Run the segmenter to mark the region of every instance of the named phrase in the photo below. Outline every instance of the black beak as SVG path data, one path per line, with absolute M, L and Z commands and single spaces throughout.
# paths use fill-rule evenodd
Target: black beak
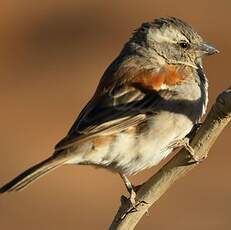
M 212 55 L 216 53 L 219 53 L 219 49 L 218 51 L 216 48 L 209 44 L 204 42 L 204 44 L 203 42 L 200 46 L 200 52 L 201 50 L 202 54 L 207 55 Z

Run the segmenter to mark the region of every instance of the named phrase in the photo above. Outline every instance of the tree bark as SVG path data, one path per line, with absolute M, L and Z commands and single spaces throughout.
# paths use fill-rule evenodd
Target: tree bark
M 137 202 L 137 206 L 135 211 L 125 197 L 121 196 L 121 205 L 110 227 L 111 230 L 119 229 L 120 230 L 129 230 L 134 229 L 137 224 L 145 213 L 147 212 L 149 207 L 155 203 L 168 189 L 173 183 L 199 164 L 192 163 L 192 158 L 188 151 L 184 148 L 183 148 L 153 176 L 140 186 L 137 192 L 136 200 L 141 202 Z M 230 88 L 221 93 L 212 107 L 204 122 L 190 142 L 190 145 L 194 150 L 196 157 L 202 160 L 206 158 L 209 151 L 217 138 L 230 121 L 231 119 L 231 86 Z

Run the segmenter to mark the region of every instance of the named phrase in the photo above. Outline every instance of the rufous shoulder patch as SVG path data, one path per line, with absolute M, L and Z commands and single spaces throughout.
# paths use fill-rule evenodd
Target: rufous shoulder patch
M 173 66 L 168 66 L 168 67 L 161 71 L 160 73 L 156 74 L 155 72 L 155 75 L 152 71 L 146 70 L 138 74 L 133 78 L 131 82 L 136 84 L 140 84 L 143 87 L 150 90 L 155 90 L 157 91 L 161 89 L 165 89 L 169 87 L 169 86 L 173 86 L 180 83 L 181 81 L 185 79 L 185 78 L 182 72 L 175 70 L 177 69 Z

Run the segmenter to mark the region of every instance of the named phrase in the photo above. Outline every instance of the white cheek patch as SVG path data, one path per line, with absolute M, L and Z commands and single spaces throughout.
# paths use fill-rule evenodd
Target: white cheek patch
M 148 40 L 150 40 L 154 41 L 158 43 L 166 42 L 171 43 L 177 43 L 177 41 L 179 41 L 183 40 L 189 42 L 187 38 L 177 30 L 173 28 L 169 27 L 162 29 L 150 29 L 147 36 L 148 36 Z

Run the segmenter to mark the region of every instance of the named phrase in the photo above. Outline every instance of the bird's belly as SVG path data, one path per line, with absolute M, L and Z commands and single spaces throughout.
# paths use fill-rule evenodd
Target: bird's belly
M 191 121 L 186 116 L 167 112 L 163 112 L 150 119 L 147 124 L 147 128 L 138 134 L 130 131 L 118 133 L 113 139 L 113 140 L 106 143 L 84 155 L 81 163 L 91 164 L 109 168 L 115 171 L 128 175 L 134 174 L 158 164 L 158 163 L 172 152 L 172 148 L 169 147 L 170 143 L 183 138 L 189 133 L 193 125 Z
M 144 132 L 135 138 L 133 134 L 122 134 L 118 139 L 116 144 L 115 142 L 115 148 L 113 148 L 113 153 L 117 154 L 117 160 L 114 158 L 112 166 L 117 170 L 129 175 L 134 174 L 147 168 L 149 168 L 157 164 L 171 153 L 173 149 L 169 145 L 173 142 L 179 140 L 183 138 L 189 133 L 193 126 L 192 122 L 187 117 L 183 115 L 166 112 L 163 112 L 159 115 L 157 115 L 150 120 L 148 126 L 150 127 Z

